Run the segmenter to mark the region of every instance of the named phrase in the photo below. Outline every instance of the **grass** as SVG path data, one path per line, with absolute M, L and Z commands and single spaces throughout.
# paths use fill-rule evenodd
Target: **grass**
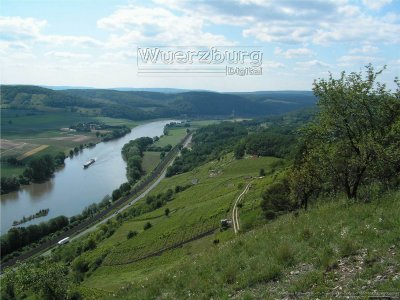
M 160 161 L 160 152 L 144 152 L 143 160 L 142 162 L 142 166 L 143 170 L 147 173 L 151 172 L 157 165 Z
M 346 294 L 359 295 L 363 292 L 373 294 L 375 289 L 378 292 L 391 292 L 400 290 L 400 260 L 400 253 L 389 249 L 398 249 L 400 232 L 400 204 L 400 193 L 396 192 L 384 196 L 372 203 L 359 203 L 349 204 L 344 200 L 327 201 L 314 206 L 310 211 L 301 213 L 297 217 L 292 214 L 284 215 L 277 220 L 216 246 L 211 246 L 186 260 L 183 260 L 169 268 L 162 267 L 145 278 L 136 279 L 117 294 L 118 299 L 152 299 L 162 297 L 168 299 L 186 299 L 189 292 L 194 299 L 225 299 L 233 297 L 239 299 L 268 299 L 284 297 L 287 293 L 310 292 L 315 297 L 324 298 L 327 293 L 336 292 L 336 297 Z M 379 276 L 384 276 L 386 280 L 378 281 Z M 342 291 L 335 289 L 338 285 L 342 287 Z
M 180 142 L 186 134 L 186 128 L 176 128 L 168 130 L 168 135 L 163 135 L 154 145 L 154 146 L 159 147 L 163 147 L 168 145 L 169 144 L 173 146 L 174 146 Z
M 4 177 L 9 177 L 18 176 L 22 174 L 25 168 L 23 167 L 17 167 L 11 166 L 4 164 L 0 164 L 1 176 Z
M 35 133 L 52 130 L 57 130 L 63 127 L 67 127 L 72 124 L 80 122 L 87 122 L 93 119 L 87 116 L 76 113 L 68 112 L 42 112 L 25 110 L 5 109 L 1 109 L 1 117 L 2 137 L 6 138 L 17 135 L 22 136 L 26 136 L 32 133 Z

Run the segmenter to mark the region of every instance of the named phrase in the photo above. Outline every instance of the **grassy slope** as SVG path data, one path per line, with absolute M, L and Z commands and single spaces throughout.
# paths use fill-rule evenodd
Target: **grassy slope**
M 164 216 L 164 207 L 124 222 L 114 235 L 100 243 L 97 248 L 84 254 L 85 259 L 92 261 L 103 254 L 107 254 L 102 266 L 93 272 L 81 285 L 81 289 L 89 299 L 95 290 L 97 296 L 115 294 L 122 299 L 153 299 L 162 295 L 167 299 L 186 299 L 190 295 L 195 298 L 207 299 L 211 298 L 264 299 L 280 297 L 285 293 L 312 292 L 320 296 L 329 293 L 353 293 L 380 291 L 398 291 L 400 287 L 400 256 L 398 250 L 400 246 L 400 193 L 396 192 L 382 196 L 371 203 L 349 203 L 343 199 L 326 200 L 313 205 L 309 211 L 285 215 L 266 225 L 259 207 L 260 195 L 266 185 L 279 176 L 282 165 L 279 160 L 272 158 L 247 159 L 236 161 L 228 156 L 217 162 L 211 162 L 188 173 L 166 179 L 153 191 L 153 195 L 179 185 L 185 185 L 195 178 L 200 182 L 183 192 L 174 195 L 174 200 L 166 205 L 171 211 L 169 218 Z M 210 220 L 217 214 L 217 222 L 229 213 L 232 202 L 243 188 L 248 175 L 256 176 L 260 168 L 264 168 L 268 175 L 263 179 L 253 179 L 251 189 L 244 199 L 240 214 L 242 233 L 236 238 L 231 230 L 222 232 L 216 231 L 211 235 L 155 257 L 131 263 L 129 259 L 157 250 L 168 241 L 172 242 L 187 238 L 191 231 L 199 230 L 203 220 Z M 126 235 L 131 230 L 137 230 L 139 234 L 128 241 Z M 154 226 L 144 232 L 143 224 L 149 221 Z M 221 242 L 217 245 L 212 244 L 215 239 Z
M 356 203 L 350 204 L 344 200 L 339 199 L 314 206 L 309 212 L 301 212 L 299 216 L 288 214 L 260 228 L 241 235 L 236 239 L 214 246 L 209 242 L 209 246 L 197 255 L 191 257 L 190 261 L 184 261 L 166 269 L 162 266 L 150 273 L 148 278 L 130 278 L 135 282 L 127 291 L 121 290 L 118 299 L 153 299 L 161 295 L 166 299 L 185 299 L 190 295 L 194 298 L 207 299 L 211 298 L 218 299 L 260 299 L 281 298 L 288 293 L 310 292 L 314 295 L 303 295 L 303 297 L 328 299 L 335 295 L 339 298 L 345 294 L 361 295 L 365 293 L 400 291 L 400 254 L 398 250 L 400 245 L 400 192 L 395 192 L 384 196 L 371 203 Z M 136 266 L 131 266 L 133 272 Z
M 259 169 L 271 170 L 273 165 L 277 164 L 280 160 L 273 158 L 245 159 L 240 161 L 233 160 L 230 155 L 218 162 L 211 162 L 191 172 L 163 180 L 152 193 L 154 195 L 167 189 L 179 185 L 183 186 L 191 183 L 191 179 L 197 179 L 199 183 L 182 192 L 174 195 L 174 199 L 166 206 L 123 223 L 121 227 L 109 238 L 100 243 L 96 249 L 84 254 L 84 258 L 90 261 L 94 260 L 103 254 L 108 253 L 101 267 L 92 273 L 90 277 L 84 281 L 83 286 L 90 289 L 99 289 L 109 292 L 113 292 L 130 283 L 142 280 L 149 276 L 153 276 L 174 265 L 189 258 L 191 254 L 200 252 L 209 248 L 214 238 L 225 240 L 231 238 L 232 232 L 216 232 L 214 236 L 210 236 L 172 251 L 168 251 L 161 256 L 148 259 L 135 263 L 129 263 L 130 260 L 139 257 L 143 253 L 147 253 L 158 250 L 165 244 L 170 244 L 186 239 L 203 231 L 207 228 L 214 228 L 219 226 L 219 220 L 228 216 L 233 201 L 241 191 L 248 175 L 257 176 Z M 271 177 L 254 180 L 253 187 L 249 201 L 259 201 L 261 191 L 266 182 L 271 181 Z M 131 230 L 139 231 L 139 235 L 127 241 L 126 235 Z M 143 224 L 149 221 L 153 226 L 150 230 L 143 231 Z M 164 211 L 167 206 L 171 212 L 169 217 L 164 217 Z M 210 177 L 210 170 L 219 170 L 218 175 Z

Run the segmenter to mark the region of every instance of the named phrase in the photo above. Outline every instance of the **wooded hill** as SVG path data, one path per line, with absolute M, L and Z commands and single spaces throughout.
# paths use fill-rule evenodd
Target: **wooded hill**
M 44 110 L 59 110 L 80 111 L 91 110 L 91 113 L 112 117 L 136 120 L 154 119 L 154 118 L 183 116 L 190 117 L 220 117 L 228 116 L 247 117 L 279 114 L 315 105 L 316 100 L 312 93 L 304 91 L 280 92 L 230 93 L 222 93 L 198 91 L 193 91 L 175 94 L 140 91 L 122 91 L 102 89 L 77 89 L 53 90 L 37 86 L 19 85 L 1 85 L 2 108 L 18 108 Z

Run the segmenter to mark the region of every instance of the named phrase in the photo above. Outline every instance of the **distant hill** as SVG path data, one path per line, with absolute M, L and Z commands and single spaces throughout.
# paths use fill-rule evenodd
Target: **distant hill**
M 74 111 L 83 111 L 82 108 L 89 109 L 95 109 L 100 114 L 105 116 L 141 120 L 157 118 L 182 116 L 189 117 L 227 117 L 233 115 L 239 117 L 248 117 L 268 115 L 274 115 L 309 107 L 314 106 L 316 100 L 312 93 L 307 91 L 262 92 L 246 93 L 222 93 L 203 91 L 190 91 L 180 90 L 175 93 L 176 89 L 154 89 L 162 92 L 156 92 L 151 89 L 142 91 L 136 90 L 95 89 L 89 88 L 62 89 L 56 90 L 37 86 L 21 85 L 1 85 L 2 108 L 28 108 L 40 110 L 55 109 Z

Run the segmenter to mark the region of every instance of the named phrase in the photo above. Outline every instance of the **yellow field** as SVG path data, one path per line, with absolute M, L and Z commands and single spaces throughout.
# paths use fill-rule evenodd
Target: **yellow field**
M 25 153 L 17 158 L 17 160 L 22 160 L 39 152 L 47 148 L 50 145 L 42 145 Z

